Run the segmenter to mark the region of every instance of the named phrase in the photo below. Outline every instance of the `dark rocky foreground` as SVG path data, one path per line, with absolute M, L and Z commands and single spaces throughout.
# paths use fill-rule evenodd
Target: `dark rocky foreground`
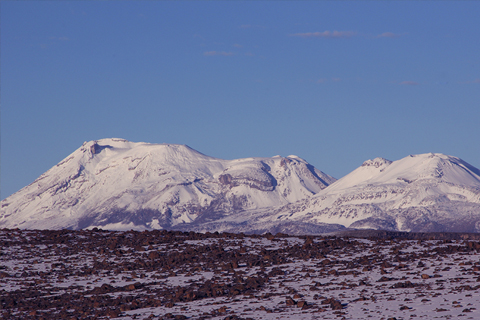
M 104 319 L 120 317 L 126 319 L 357 319 L 463 318 L 476 319 L 480 316 L 476 308 L 480 303 L 480 243 L 478 234 L 426 233 L 421 234 L 379 231 L 356 231 L 323 237 L 319 236 L 256 235 L 182 232 L 174 231 L 114 232 L 98 230 L 68 231 L 9 230 L 4 228 L 0 233 L 0 318 L 5 319 Z

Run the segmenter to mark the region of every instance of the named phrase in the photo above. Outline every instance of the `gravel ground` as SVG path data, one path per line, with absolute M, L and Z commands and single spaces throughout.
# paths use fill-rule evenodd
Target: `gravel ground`
M 0 232 L 0 318 L 5 319 L 237 319 L 433 319 L 479 319 L 480 300 L 480 242 L 461 235 L 431 234 L 416 235 L 416 239 L 397 233 L 361 237 L 357 235 L 301 237 L 292 237 L 280 234 L 253 235 L 160 231 L 128 232 L 115 232 L 98 230 L 70 231 L 11 230 L 3 228 Z

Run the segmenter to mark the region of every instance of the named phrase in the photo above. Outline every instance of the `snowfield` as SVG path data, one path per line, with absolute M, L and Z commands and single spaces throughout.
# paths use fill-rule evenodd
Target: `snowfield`
M 129 230 L 132 226 L 137 229 L 164 229 L 180 224 L 213 218 L 217 215 L 228 215 L 241 211 L 270 207 L 293 202 L 316 194 L 335 180 L 296 156 L 226 160 L 206 156 L 184 145 L 135 143 L 120 139 L 104 139 L 88 142 L 26 187 L 1 202 L 0 227 L 38 229 L 80 229 L 94 227 Z
M 427 232 L 439 231 L 462 232 L 480 232 L 480 170 L 458 158 L 441 154 L 431 154 L 412 155 L 393 162 L 382 158 L 365 161 L 361 166 L 349 174 L 333 183 L 313 196 L 269 211 L 264 210 L 256 216 L 268 217 L 272 220 L 284 220 L 315 224 L 324 223 L 337 224 L 356 229 L 373 229 Z
M 480 232 L 480 170 L 456 157 L 435 153 L 412 155 L 396 161 L 379 158 L 368 160 L 351 173 L 338 180 L 324 173 L 297 156 L 224 160 L 207 156 L 184 145 L 135 143 L 120 139 L 104 139 L 87 142 L 33 183 L 0 202 L 0 228 L 43 229 L 68 229 L 147 230 L 159 229 L 204 232 L 253 232 L 257 233 L 320 234 L 348 229 L 368 229 L 422 232 Z
M 224 233 L 206 233 L 159 231 L 134 231 L 118 232 L 95 230 L 72 231 L 24 230 L 2 229 L 0 233 L 0 318 L 6 319 L 293 319 L 478 319 L 480 300 L 480 238 L 479 234 L 378 232 L 362 231 L 326 236 L 249 235 Z

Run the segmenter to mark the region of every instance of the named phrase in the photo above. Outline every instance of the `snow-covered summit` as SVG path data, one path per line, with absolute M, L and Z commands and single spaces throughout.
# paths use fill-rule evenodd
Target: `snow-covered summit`
M 298 156 L 225 160 L 207 156 L 185 145 L 137 143 L 121 139 L 102 139 L 87 142 L 28 186 L 1 202 L 0 227 L 50 229 L 70 228 L 75 229 L 99 227 L 107 229 L 149 229 L 172 228 L 180 230 L 208 231 L 318 233 L 339 230 L 346 227 L 414 231 L 457 231 L 480 232 L 480 171 L 459 158 L 438 153 L 411 155 L 396 161 L 379 158 L 368 160 L 343 178 L 337 180 L 315 168 Z
M 365 161 L 361 166 L 337 181 L 329 187 L 327 192 L 331 192 L 335 190 L 343 191 L 348 188 L 362 188 L 368 185 L 386 185 L 395 184 L 402 185 L 414 182 L 443 182 L 469 186 L 478 186 L 480 183 L 480 171 L 459 158 L 438 153 L 429 153 L 427 154 L 411 155 L 393 162 L 382 158 L 377 158 Z
M 336 223 L 355 228 L 376 228 L 409 231 L 440 231 L 445 230 L 480 231 L 480 171 L 459 158 L 437 153 L 411 155 L 394 162 L 381 158 L 365 161 L 361 166 L 312 197 L 283 207 L 278 212 L 277 216 L 315 223 Z
M 269 207 L 293 202 L 316 194 L 335 180 L 298 157 L 251 158 L 231 160 L 225 160 L 207 156 L 185 145 L 138 143 L 113 138 L 86 142 L 78 149 L 29 185 L 1 202 L 0 227 L 9 227 L 49 229 L 68 228 L 76 229 L 95 226 L 111 228 L 158 228 L 169 227 L 182 223 L 189 223 L 198 219 L 210 219 L 216 215 L 223 215 L 245 210 Z
M 378 157 L 377 158 L 368 160 L 363 163 L 362 166 L 363 167 L 369 167 L 380 168 L 380 170 L 381 170 L 392 163 L 393 162 L 384 158 Z

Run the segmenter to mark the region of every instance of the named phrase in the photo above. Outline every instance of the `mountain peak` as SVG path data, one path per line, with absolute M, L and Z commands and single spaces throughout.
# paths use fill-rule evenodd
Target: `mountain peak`
M 313 197 L 303 201 L 295 209 L 287 208 L 296 212 L 296 219 L 306 222 L 320 222 L 337 223 L 354 228 L 384 228 L 403 231 L 451 231 L 480 232 L 480 171 L 459 158 L 439 153 L 425 153 L 427 154 L 411 155 L 392 162 L 381 158 L 365 161 L 363 165 L 337 181 Z M 284 214 L 283 210 L 278 211 L 280 215 Z
M 393 162 L 384 158 L 378 157 L 377 158 L 365 161 L 361 166 L 364 167 L 368 167 L 383 168 L 391 164 Z
M 480 171 L 461 159 L 456 157 L 439 153 L 424 153 L 426 154 L 411 155 L 409 156 L 394 162 L 395 166 L 392 167 L 391 173 L 408 177 L 408 180 L 412 181 L 431 180 L 431 179 L 448 183 L 471 186 L 477 186 L 480 181 Z
M 458 158 L 439 153 L 428 153 L 408 156 L 394 162 L 380 157 L 366 161 L 356 169 L 338 181 L 320 171 L 298 156 L 251 158 L 225 160 L 207 156 L 185 145 L 132 142 L 123 139 L 112 138 L 89 141 L 26 187 L 1 202 L 0 228 L 77 229 L 100 227 L 106 229 L 163 229 L 242 232 L 257 230 L 274 230 L 280 225 L 291 225 L 299 233 L 310 225 L 325 231 L 325 224 L 339 228 L 387 228 L 406 231 L 480 231 L 480 181 L 480 170 Z
M 186 145 L 174 144 L 153 144 L 141 142 L 131 142 L 124 139 L 110 138 L 89 141 L 25 188 L 2 201 L 2 210 L 0 214 L 0 227 L 39 228 L 63 228 L 80 229 L 94 225 L 109 228 L 132 226 L 143 228 L 167 228 L 183 223 L 190 223 L 200 217 L 207 220 L 209 216 L 229 215 L 239 211 L 255 209 L 290 203 L 316 194 L 335 180 L 299 158 L 253 158 L 226 160 L 206 156 Z

